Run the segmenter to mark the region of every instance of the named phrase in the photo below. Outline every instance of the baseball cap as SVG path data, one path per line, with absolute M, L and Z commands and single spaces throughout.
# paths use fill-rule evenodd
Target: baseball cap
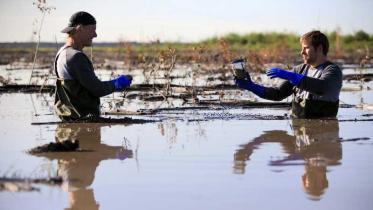
M 74 29 L 77 25 L 92 25 L 96 24 L 96 20 L 95 19 L 92 15 L 87 12 L 81 11 L 75 13 L 70 17 L 68 26 L 64 28 L 61 32 L 64 33 L 68 33 Z

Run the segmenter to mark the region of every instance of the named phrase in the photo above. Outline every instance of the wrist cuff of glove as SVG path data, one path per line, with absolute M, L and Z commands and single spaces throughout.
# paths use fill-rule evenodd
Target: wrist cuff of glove
M 117 91 L 122 89 L 120 88 L 117 80 L 111 80 L 112 83 L 114 87 L 114 89 Z
M 294 73 L 294 77 L 290 81 L 293 85 L 298 86 L 305 75 L 296 73 Z

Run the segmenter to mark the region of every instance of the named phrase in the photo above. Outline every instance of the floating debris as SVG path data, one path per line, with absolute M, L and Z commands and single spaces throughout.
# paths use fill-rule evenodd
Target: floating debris
M 47 85 L 41 86 L 43 85 L 26 85 L 10 84 L 6 84 L 2 86 L 0 86 L 0 93 L 4 92 L 9 93 L 19 92 L 28 93 L 40 93 L 38 92 L 49 93 L 54 92 L 55 86 Z
M 10 81 L 10 79 L 6 79 L 2 76 L 0 76 L 0 83 L 4 85 L 8 85 Z
M 366 121 L 373 121 L 373 119 L 369 118 L 371 119 L 361 119 L 355 118 L 353 119 L 340 119 L 337 121 L 342 122 L 351 122 Z
M 373 116 L 373 114 L 363 114 L 362 116 L 366 117 L 370 117 Z
M 368 137 L 361 137 L 359 138 L 355 138 L 345 139 L 341 138 L 340 141 L 341 142 L 350 142 L 363 141 L 370 140 L 370 138 Z
M 359 108 L 365 110 L 373 110 L 373 104 L 370 104 L 363 103 L 356 105 L 356 108 Z
M 32 186 L 32 184 L 36 184 L 57 185 L 61 185 L 63 181 L 62 177 L 39 178 L 34 179 L 30 178 L 18 178 L 0 177 L 0 193 L 1 191 L 20 192 L 25 192 L 40 191 L 40 189 L 36 187 Z
M 50 122 L 32 122 L 31 125 L 47 125 L 56 124 L 75 123 L 96 123 L 115 124 L 137 124 L 150 123 L 159 122 L 157 120 L 137 119 L 133 119 L 128 117 L 122 118 L 117 118 L 93 117 L 85 117 L 85 118 L 73 120 L 60 121 Z
M 371 73 L 361 73 L 357 74 L 351 74 L 343 75 L 343 80 L 351 81 L 352 80 L 361 80 L 367 82 L 372 80 L 373 76 L 373 74 Z

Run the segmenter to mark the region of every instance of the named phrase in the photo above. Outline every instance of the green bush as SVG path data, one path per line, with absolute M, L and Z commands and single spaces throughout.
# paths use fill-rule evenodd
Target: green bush
M 296 34 L 292 33 L 286 33 L 271 32 L 267 33 L 255 33 L 241 34 L 231 33 L 221 37 L 213 37 L 209 39 L 205 40 L 200 43 L 211 45 L 217 45 L 220 39 L 224 39 L 233 49 L 248 49 L 253 50 L 268 49 L 282 47 L 286 47 L 291 50 L 296 51 L 300 49 L 299 40 L 300 36 Z M 353 34 L 340 35 L 335 31 L 326 34 L 329 39 L 331 50 L 335 47 L 337 36 L 340 36 L 341 43 L 343 48 L 347 50 L 352 50 L 367 46 L 370 48 L 373 47 L 373 36 L 361 30 Z

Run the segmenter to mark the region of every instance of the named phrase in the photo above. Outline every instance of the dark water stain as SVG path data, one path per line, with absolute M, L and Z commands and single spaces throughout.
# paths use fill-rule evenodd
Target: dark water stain
M 71 140 L 64 140 L 66 141 L 58 142 L 51 142 L 47 144 L 40 146 L 38 146 L 29 150 L 28 153 L 32 154 L 48 152 L 71 152 L 84 151 L 79 148 L 79 141 L 77 140 L 73 141 Z

